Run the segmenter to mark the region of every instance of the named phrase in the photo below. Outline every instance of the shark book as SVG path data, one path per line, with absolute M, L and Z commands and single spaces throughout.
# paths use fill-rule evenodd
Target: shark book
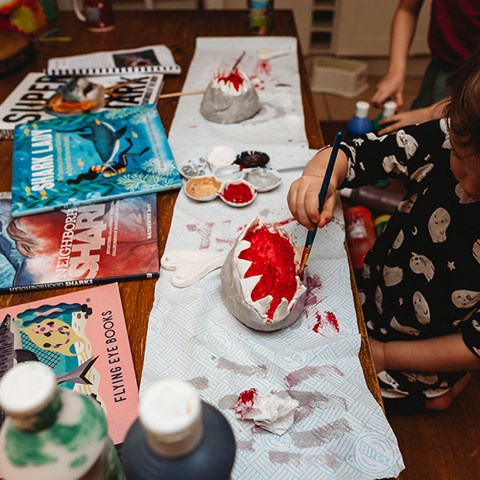
M 12 179 L 12 216 L 17 217 L 149 193 L 181 188 L 182 181 L 174 160 L 161 120 L 154 105 L 142 105 L 79 115 L 27 123 L 16 127 L 14 133 Z
M 163 84 L 164 75 L 160 74 L 134 74 L 114 75 L 98 77 L 50 77 L 42 73 L 28 73 L 0 106 L 0 139 L 13 139 L 14 126 L 24 123 L 63 116 L 96 111 L 102 109 L 116 109 L 146 104 L 156 104 Z
M 98 203 L 16 218 L 11 217 L 11 202 L 9 193 L 0 193 L 0 293 L 14 293 L 53 288 L 68 287 L 153 278 L 159 276 L 159 263 L 156 194 L 150 194 L 126 198 L 102 203 Z
M 116 445 L 122 443 L 128 429 L 138 415 L 138 389 L 118 284 L 113 283 L 42 300 L 0 309 L 0 378 L 17 363 L 29 361 L 42 362 L 53 369 L 59 386 L 90 396 L 104 409 L 107 419 L 108 433 Z M 0 411 L 0 425 L 4 420 L 4 412 Z

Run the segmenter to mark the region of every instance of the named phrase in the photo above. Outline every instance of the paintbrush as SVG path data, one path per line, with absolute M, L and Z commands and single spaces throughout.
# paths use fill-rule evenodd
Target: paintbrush
M 242 60 L 246 53 L 247 52 L 243 51 L 239 58 L 236 61 L 233 66 L 231 70 L 231 72 L 234 72 Z
M 319 212 L 322 212 L 328 189 L 331 177 L 335 163 L 342 134 L 342 132 L 338 132 L 335 138 L 326 170 L 319 194 Z M 317 230 L 317 227 L 314 230 L 308 231 L 304 249 L 302 255 L 299 272 L 299 274 L 302 274 L 308 260 L 310 254 Z

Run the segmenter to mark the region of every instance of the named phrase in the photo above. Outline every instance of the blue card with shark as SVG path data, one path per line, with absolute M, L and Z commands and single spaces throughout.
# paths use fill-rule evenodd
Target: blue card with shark
M 179 188 L 182 184 L 161 120 L 153 104 L 67 117 L 62 117 L 23 124 L 15 127 L 14 136 L 12 187 L 12 217 L 68 208 L 103 201 Z

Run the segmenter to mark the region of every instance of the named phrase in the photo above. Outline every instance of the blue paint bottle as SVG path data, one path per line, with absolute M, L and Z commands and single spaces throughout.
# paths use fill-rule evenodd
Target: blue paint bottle
M 219 410 L 201 400 L 196 390 L 189 382 L 173 379 L 165 379 L 155 383 L 140 396 L 139 417 L 129 430 L 122 448 L 122 455 L 125 473 L 127 480 L 228 480 L 233 466 L 236 448 L 233 432 L 227 420 Z
M 372 131 L 373 127 L 372 123 L 368 116 L 370 105 L 368 102 L 362 101 L 356 102 L 356 109 L 355 114 L 348 122 L 346 128 L 346 134 L 345 141 L 349 142 L 356 138 L 357 138 L 364 134 Z

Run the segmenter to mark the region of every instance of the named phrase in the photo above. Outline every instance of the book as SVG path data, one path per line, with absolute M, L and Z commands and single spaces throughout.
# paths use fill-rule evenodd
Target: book
M 10 194 L 3 192 L 0 196 L 0 293 L 11 293 L 52 288 L 69 287 L 159 277 L 159 263 L 156 194 L 150 194 L 83 206 L 12 219 Z
M 12 179 L 12 216 L 16 217 L 67 208 L 181 187 L 182 181 L 173 158 L 167 138 L 155 105 L 142 105 L 60 118 L 28 123 L 15 127 L 14 133 Z
M 0 139 L 13 139 L 13 130 L 16 125 L 46 119 L 68 114 L 84 113 L 102 108 L 113 109 L 146 104 L 156 104 L 163 84 L 164 75 L 160 74 L 131 74 L 96 77 L 50 77 L 42 73 L 29 73 L 24 78 L 4 101 L 0 106 Z
M 106 75 L 122 73 L 152 73 L 175 74 L 181 73 L 181 68 L 175 61 L 171 51 L 166 45 L 151 45 L 138 48 L 123 50 L 96 52 L 87 54 L 63 57 L 57 57 L 49 59 L 45 70 L 46 74 L 55 76 L 76 75 Z
M 108 433 L 115 444 L 122 443 L 129 428 L 138 415 L 138 389 L 118 284 L 113 283 L 41 300 L 0 309 L 0 342 L 2 354 L 0 360 L 0 378 L 17 363 L 28 361 L 39 361 L 53 368 L 60 386 L 89 396 L 97 401 L 106 414 Z M 0 411 L 0 425 L 4 419 L 4 412 Z

